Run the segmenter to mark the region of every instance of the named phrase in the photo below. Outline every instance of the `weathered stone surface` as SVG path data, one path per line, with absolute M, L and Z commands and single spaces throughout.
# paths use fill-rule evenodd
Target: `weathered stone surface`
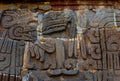
M 32 15 L 33 13 L 29 10 L 5 10 L 4 12 L 3 10 L 1 17 L 0 40 L 0 71 L 2 78 L 0 81 L 21 81 L 22 77 L 21 78 L 21 74 L 23 63 L 23 59 L 25 46 L 25 42 L 27 41 L 34 42 L 36 40 L 37 36 L 36 27 L 35 28 L 36 22 L 34 15 Z
M 120 23 L 120 10 L 109 7 L 109 8 L 102 7 L 94 8 L 81 8 L 78 10 L 72 10 L 68 9 L 62 10 L 58 10 L 56 11 L 52 10 L 51 6 L 47 6 L 39 5 L 39 7 L 34 10 L 29 10 L 25 8 L 0 11 L 0 68 L 0 81 L 120 81 L 120 42 L 119 43 L 120 36 L 120 31 L 119 27 Z

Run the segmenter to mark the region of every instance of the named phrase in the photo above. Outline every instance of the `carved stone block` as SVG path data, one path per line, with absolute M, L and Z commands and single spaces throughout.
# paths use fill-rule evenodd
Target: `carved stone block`
M 51 6 L 45 7 L 41 5 L 35 10 L 22 9 L 14 10 L 6 10 L 0 11 L 0 81 L 119 81 L 120 71 L 120 28 L 119 29 L 120 21 L 119 17 L 120 11 L 116 9 L 101 8 L 81 10 L 72 10 L 68 9 L 62 10 L 57 11 L 51 10 Z

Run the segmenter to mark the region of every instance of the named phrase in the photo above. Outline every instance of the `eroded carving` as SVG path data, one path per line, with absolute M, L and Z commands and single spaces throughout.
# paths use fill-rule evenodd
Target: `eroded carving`
M 33 12 L 24 8 L 25 9 L 19 10 L 7 10 L 0 12 L 1 21 L 0 30 L 0 81 L 21 81 L 21 72 L 22 74 L 23 81 L 28 81 L 26 80 L 35 81 L 119 81 L 120 71 L 120 55 L 119 38 L 120 40 L 119 33 L 120 35 L 119 28 L 119 15 L 120 11 L 113 9 L 88 9 L 88 12 L 80 10 L 80 13 L 75 11 L 70 10 L 56 11 L 48 11 L 52 8 L 50 6 L 46 7 L 41 5 L 38 9 L 38 12 L 34 13 L 36 10 Z M 39 17 L 37 22 L 35 17 Z M 36 32 L 36 24 L 38 28 Z M 24 55 L 24 60 L 23 58 Z
M 35 18 L 33 14 L 30 10 L 4 10 L 2 13 L 1 17 L 0 36 L 0 72 L 4 74 L 1 74 L 1 75 L 6 78 L 1 80 L 0 78 L 0 81 L 6 81 L 6 80 L 13 81 L 18 81 L 16 80 L 20 81 L 21 79 L 21 71 L 23 64 L 23 58 L 24 54 L 25 42 L 30 41 L 28 42 L 33 42 L 35 41 L 37 37 L 36 28 L 36 23 L 37 25 Z M 8 74 L 7 76 L 5 75 Z
M 75 16 L 73 14 L 75 13 L 72 11 L 57 11 L 55 12 L 49 12 L 45 13 L 45 14 L 42 21 L 43 23 L 42 31 L 43 37 L 39 39 L 33 44 L 29 44 L 28 49 L 27 55 L 30 55 L 30 59 L 27 60 L 28 65 L 25 66 L 25 68 L 29 68 L 33 69 L 38 68 L 41 70 L 40 75 L 41 78 L 41 73 L 45 71 L 47 73 L 45 73 L 48 77 L 57 76 L 64 76 L 62 75 L 69 76 L 73 76 L 78 74 L 77 61 L 79 54 L 77 54 L 77 48 L 76 50 L 77 42 L 76 37 Z M 32 65 L 32 67 L 28 66 L 31 65 Z M 39 64 L 39 65 L 37 64 L 38 62 Z M 42 79 L 45 80 L 45 78 Z M 62 36 L 61 34 L 62 32 Z

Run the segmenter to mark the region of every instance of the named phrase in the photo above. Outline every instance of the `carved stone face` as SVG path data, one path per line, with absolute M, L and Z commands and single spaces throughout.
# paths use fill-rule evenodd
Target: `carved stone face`
M 37 26 L 37 22 L 34 15 L 32 15 L 34 14 L 30 12 L 32 11 L 26 10 L 22 10 L 12 11 L 6 10 L 8 11 L 4 11 L 2 17 L 1 22 L 1 26 L 2 24 L 3 29 L 7 30 L 7 37 L 14 40 L 21 40 L 30 41 L 34 42 L 37 38 L 37 30 L 36 32 Z
M 74 24 L 75 20 L 74 13 L 73 12 L 68 10 L 69 11 L 65 10 L 67 11 L 57 11 L 51 12 L 53 11 L 46 13 L 45 14 L 43 18 L 43 23 L 42 34 L 45 36 L 51 36 L 56 38 L 57 37 L 66 37 L 64 38 L 68 37 L 72 38 L 76 36 L 74 35 L 75 33 L 75 22 Z

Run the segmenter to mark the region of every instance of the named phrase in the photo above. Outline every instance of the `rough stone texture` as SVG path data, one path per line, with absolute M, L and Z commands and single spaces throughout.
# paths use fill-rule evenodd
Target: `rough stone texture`
M 120 36 L 120 10 L 112 7 L 101 6 L 88 8 L 89 7 L 81 7 L 77 10 L 68 9 L 60 10 L 55 10 L 49 5 L 43 6 L 43 5 L 33 10 L 26 9 L 26 7 L 23 7 L 20 9 L 1 10 L 0 13 L 0 70 L 0 81 L 119 81 L 120 79 L 120 40 L 119 42 Z

